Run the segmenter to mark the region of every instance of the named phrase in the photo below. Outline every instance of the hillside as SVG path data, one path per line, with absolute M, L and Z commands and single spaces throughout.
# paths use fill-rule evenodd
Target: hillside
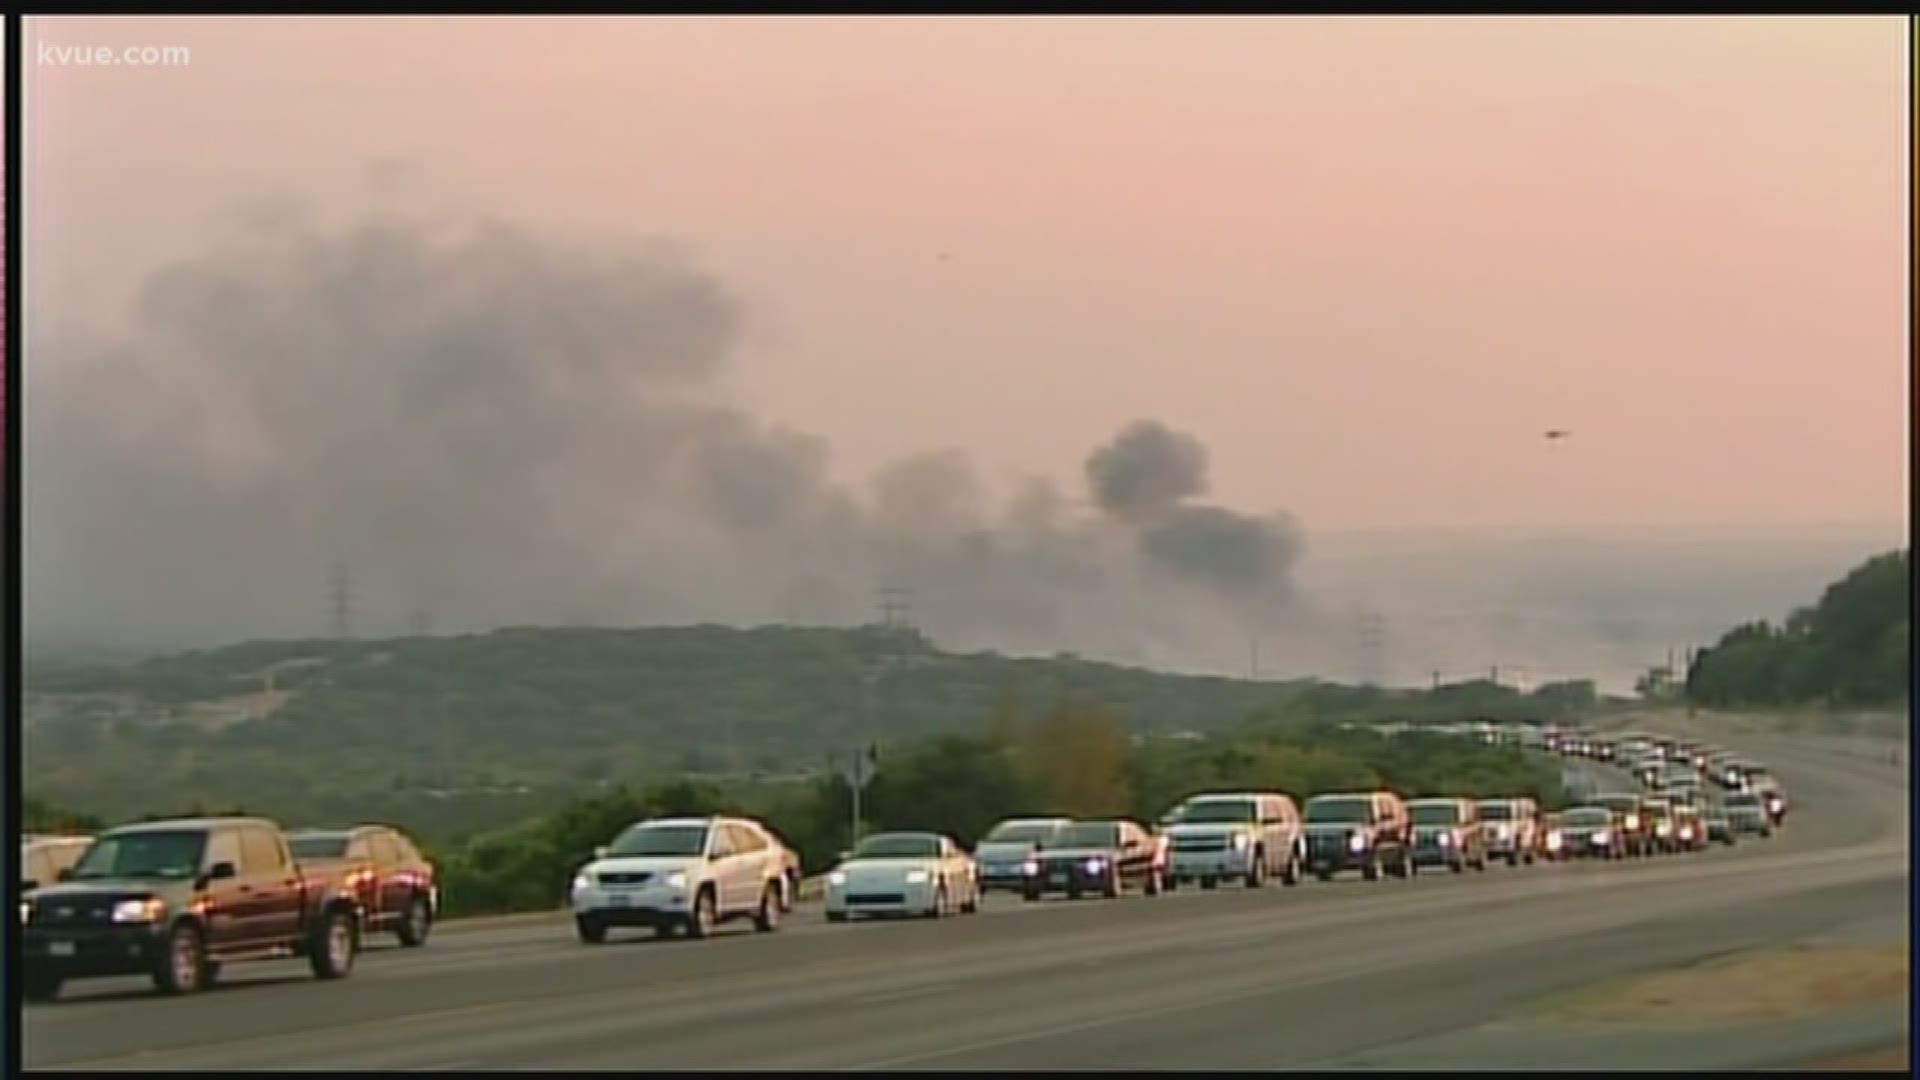
M 624 781 L 690 777 L 766 785 L 824 772 L 829 756 L 870 741 L 892 746 L 939 734 L 981 731 L 991 720 L 1072 702 L 1103 708 L 1135 735 L 1220 731 L 1254 717 L 1369 718 L 1389 716 L 1534 715 L 1591 704 L 1591 687 L 1572 683 L 1527 696 L 1481 683 L 1418 693 L 1171 675 L 1070 658 L 1014 659 L 991 653 L 952 654 L 906 632 L 772 627 L 748 630 L 702 627 L 630 630 L 513 629 L 475 636 L 339 642 L 256 642 L 121 665 L 37 666 L 28 670 L 25 737 L 27 793 L 111 819 L 160 809 L 241 805 L 294 820 L 389 817 L 436 835 L 458 836 L 543 812 L 589 789 Z
M 1910 693 L 1911 593 L 1909 552 L 1902 550 L 1875 556 L 1829 586 L 1816 604 L 1795 610 L 1782 625 L 1761 621 L 1737 626 L 1694 659 L 1684 688 L 1689 699 L 1709 706 L 1890 706 L 1906 702 Z

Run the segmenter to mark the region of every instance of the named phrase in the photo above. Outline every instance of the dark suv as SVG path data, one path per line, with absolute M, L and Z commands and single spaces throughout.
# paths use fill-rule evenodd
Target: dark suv
M 1383 869 L 1396 876 L 1409 877 L 1418 871 L 1411 857 L 1411 828 L 1405 802 L 1389 791 L 1316 795 L 1306 801 L 1303 811 L 1303 829 L 1305 836 L 1308 868 L 1321 880 L 1327 880 L 1341 870 L 1356 869 L 1368 880 L 1376 880 Z
M 56 884 L 26 893 L 21 906 L 25 996 L 34 999 L 55 998 L 66 981 L 77 978 L 148 974 L 163 993 L 190 992 L 211 984 L 224 962 L 305 956 L 316 976 L 328 980 L 348 974 L 359 946 L 360 909 L 339 878 L 298 868 L 278 825 L 265 819 L 229 817 L 157 821 L 121 827 L 102 834 Z

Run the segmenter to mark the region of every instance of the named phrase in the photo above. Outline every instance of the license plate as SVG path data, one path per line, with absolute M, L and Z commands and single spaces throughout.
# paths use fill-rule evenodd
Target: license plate
M 624 895 L 615 894 L 608 896 L 609 906 L 617 908 L 626 908 L 631 906 L 631 898 Z
M 70 941 L 54 941 L 49 943 L 48 948 L 49 955 L 59 957 L 71 957 L 75 955 L 75 944 Z

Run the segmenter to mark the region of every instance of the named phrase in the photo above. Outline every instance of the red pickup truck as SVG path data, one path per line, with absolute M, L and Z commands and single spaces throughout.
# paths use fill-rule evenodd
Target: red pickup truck
M 65 982 L 80 978 L 149 974 L 160 992 L 178 994 L 211 986 L 225 962 L 305 957 L 316 977 L 333 980 L 349 974 L 359 948 L 362 911 L 359 902 L 340 876 L 297 866 L 279 825 L 262 818 L 223 817 L 153 821 L 116 828 L 101 834 L 55 884 L 26 892 L 21 903 L 23 988 L 28 999 L 56 998 Z

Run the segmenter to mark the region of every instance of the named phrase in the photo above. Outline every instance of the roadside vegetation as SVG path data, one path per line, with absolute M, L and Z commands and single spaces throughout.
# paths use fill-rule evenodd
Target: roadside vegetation
M 1316 792 L 1387 787 L 1411 794 L 1532 795 L 1551 807 L 1563 802 L 1557 767 L 1542 759 L 1465 737 L 1414 730 L 1388 736 L 1369 727 L 1269 714 L 1212 737 L 1132 734 L 1109 709 L 1065 703 L 1032 718 L 1004 708 L 974 733 L 948 734 L 880 748 L 863 792 L 863 829 L 936 829 L 971 844 L 999 817 L 1030 814 L 1129 815 L 1151 823 L 1186 794 L 1211 789 L 1285 790 L 1301 798 Z M 561 903 L 570 874 L 623 827 L 646 816 L 732 812 L 759 816 L 797 848 L 810 872 L 827 867 L 850 842 L 852 793 L 844 774 L 829 774 L 794 783 L 739 786 L 686 778 L 613 788 L 568 801 L 550 812 L 455 842 L 427 845 L 441 867 L 448 915 L 548 910 Z M 209 812 L 204 804 L 172 812 Z M 41 804 L 43 820 L 59 813 Z

